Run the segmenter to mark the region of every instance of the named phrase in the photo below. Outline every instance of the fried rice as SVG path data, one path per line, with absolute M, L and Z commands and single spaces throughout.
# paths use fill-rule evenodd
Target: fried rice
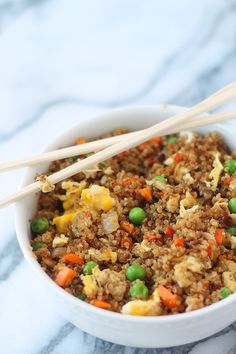
M 231 153 L 219 133 L 213 132 L 204 136 L 190 132 L 183 132 L 178 135 L 152 139 L 128 151 L 124 152 L 65 181 L 59 183 L 48 193 L 40 193 L 37 212 L 33 221 L 42 219 L 48 221 L 47 229 L 39 232 L 32 231 L 32 249 L 43 269 L 56 283 L 78 299 L 108 310 L 133 315 L 167 315 L 195 310 L 219 301 L 236 291 L 236 227 L 236 211 L 228 204 L 236 194 L 236 173 L 228 168 L 227 161 L 234 161 L 236 153 Z M 77 156 L 51 163 L 47 175 L 66 167 L 78 160 Z M 143 217 L 137 222 L 130 212 L 134 208 L 142 209 Z M 123 134 L 126 129 L 118 129 L 109 135 Z M 137 269 L 143 269 L 142 277 L 138 274 Z M 79 139 L 78 143 L 84 143 L 84 139 Z

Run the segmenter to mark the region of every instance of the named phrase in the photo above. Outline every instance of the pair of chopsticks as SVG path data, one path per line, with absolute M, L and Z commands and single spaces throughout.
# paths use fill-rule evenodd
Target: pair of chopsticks
M 236 80 L 215 93 L 196 105 L 165 120 L 149 128 L 140 131 L 104 139 L 45 153 L 22 160 L 3 164 L 0 165 L 0 172 L 16 168 L 34 165 L 39 163 L 61 159 L 91 152 L 96 152 L 96 153 L 84 159 L 74 163 L 74 164 L 51 175 L 47 179 L 51 184 L 55 184 L 76 174 L 79 172 L 110 158 L 120 153 L 136 146 L 158 135 L 159 136 L 176 133 L 181 130 L 190 129 L 200 126 L 230 119 L 236 118 L 236 110 L 213 114 L 209 116 L 204 115 L 194 120 L 190 119 L 210 110 L 236 98 Z M 38 181 L 23 188 L 19 191 L 11 195 L 0 200 L 0 208 L 4 207 L 21 199 L 33 193 L 40 191 L 43 183 Z

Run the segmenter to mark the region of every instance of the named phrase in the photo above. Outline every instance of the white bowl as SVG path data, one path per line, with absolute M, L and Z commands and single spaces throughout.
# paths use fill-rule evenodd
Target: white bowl
M 23 253 L 30 266 L 34 269 L 43 287 L 46 287 L 47 295 L 58 311 L 69 321 L 84 331 L 105 340 L 123 345 L 139 347 L 170 347 L 196 341 L 216 333 L 236 320 L 236 314 L 234 310 L 236 303 L 236 294 L 232 295 L 225 300 L 201 309 L 187 313 L 169 316 L 149 317 L 128 316 L 100 309 L 79 300 L 66 292 L 54 283 L 41 268 L 31 251 L 29 241 L 31 237 L 29 225 L 29 219 L 33 217 L 36 209 L 37 197 L 33 195 L 17 203 L 15 223 L 19 243 Z M 115 110 L 80 122 L 74 127 L 65 132 L 51 142 L 43 151 L 48 151 L 59 147 L 71 145 L 78 136 L 88 137 L 103 133 L 117 127 L 126 127 L 132 130 L 145 128 L 180 111 L 182 107 L 157 105 L 144 107 L 132 107 Z M 236 148 L 234 123 L 217 124 L 198 129 L 199 132 L 204 133 L 214 130 L 220 131 L 232 150 Z M 36 173 L 46 171 L 49 164 L 44 164 L 35 168 L 28 169 L 23 180 L 22 187 L 32 182 Z

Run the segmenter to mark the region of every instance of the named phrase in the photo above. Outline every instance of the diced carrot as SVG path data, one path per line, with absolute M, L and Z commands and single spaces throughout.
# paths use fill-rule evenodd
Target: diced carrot
M 123 220 L 120 224 L 121 228 L 125 231 L 130 234 L 132 234 L 134 230 L 134 225 L 129 223 L 130 222 L 124 221 Z
M 203 287 L 207 289 L 209 288 L 209 284 L 210 284 L 209 280 L 203 280 L 202 283 Z
M 97 307 L 104 309 L 109 309 L 111 308 L 111 304 L 107 302 L 101 300 L 95 299 L 94 299 L 90 301 L 90 304 Z
M 146 158 L 146 162 L 148 166 L 149 166 L 153 165 L 155 160 L 154 156 L 148 156 L 150 157 Z
M 131 248 L 133 243 L 132 242 L 130 239 L 126 238 L 125 238 L 121 240 L 121 247 L 124 248 L 129 249 Z
M 126 179 L 122 182 L 123 186 L 127 186 L 131 185 L 134 180 L 139 178 L 138 177 L 138 176 L 135 175 Z
M 165 235 L 172 237 L 174 235 L 175 231 L 170 225 L 167 225 L 165 232 Z
M 147 142 L 145 142 L 143 143 L 139 145 L 138 144 L 138 148 L 141 152 L 144 151 L 147 146 Z
M 144 187 L 146 188 L 142 188 L 140 191 L 140 194 L 143 196 L 146 201 L 148 201 L 152 200 L 152 189 L 149 187 Z
M 177 152 L 174 157 L 174 161 L 177 163 L 184 160 L 185 158 L 185 157 L 182 153 L 178 152 Z
M 83 265 L 84 263 L 83 259 L 78 255 L 73 253 L 67 253 L 69 254 L 65 254 L 63 257 L 63 259 L 69 262 L 70 263 L 74 264 Z
M 76 271 L 73 270 L 66 266 L 64 266 L 64 267 L 60 269 L 56 276 L 55 281 L 58 285 L 65 287 L 69 285 L 76 275 L 77 274 Z
M 175 144 L 168 144 L 168 147 L 169 151 L 173 151 Z
M 122 184 L 123 184 L 123 186 L 127 187 L 132 183 L 132 179 L 130 178 L 125 180 L 124 180 Z
M 224 238 L 224 229 L 216 229 L 215 236 L 215 238 L 217 245 L 220 245 L 218 246 L 222 245 Z
M 117 155 L 120 159 L 124 158 L 126 156 L 126 152 L 125 151 L 118 154 Z
M 231 181 L 232 183 L 233 178 L 230 176 L 226 176 L 223 181 L 224 184 L 226 185 L 230 185 Z
M 213 241 L 210 240 L 208 244 L 207 250 L 208 254 L 208 256 L 211 258 L 209 259 L 213 259 L 214 255 L 214 248 Z
M 177 238 L 174 240 L 174 242 L 175 246 L 182 247 L 185 245 L 184 239 L 181 237 Z
M 147 146 L 151 143 L 155 143 L 159 142 L 158 143 L 162 141 L 162 138 L 160 137 L 155 137 L 153 138 L 152 138 L 145 142 L 139 145 L 138 148 L 140 151 L 144 151 Z
M 158 192 L 158 194 L 160 197 L 164 196 L 164 192 L 162 191 L 160 192 Z
M 179 296 L 175 294 L 173 294 L 170 290 L 165 287 L 161 285 L 159 285 L 158 288 L 158 292 L 161 299 L 165 306 L 170 309 L 177 309 L 177 310 L 181 308 L 181 300 Z
M 158 143 L 162 141 L 162 138 L 160 137 L 153 137 L 155 138 L 151 138 L 149 141 L 149 142 L 154 143 L 158 142 Z
M 149 242 L 156 240 L 157 238 L 156 234 L 150 232 L 148 233 L 144 236 L 145 240 L 147 240 Z
M 82 138 L 80 138 L 76 140 L 76 145 L 78 145 L 86 143 L 86 140 Z

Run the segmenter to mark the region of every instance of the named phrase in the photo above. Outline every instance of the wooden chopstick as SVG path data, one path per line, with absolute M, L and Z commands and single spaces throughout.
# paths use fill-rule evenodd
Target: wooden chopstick
M 197 115 L 210 110 L 236 97 L 236 82 L 233 82 L 207 98 L 198 104 L 163 121 L 149 128 L 137 133 L 130 139 L 123 140 L 92 155 L 83 160 L 81 160 L 68 167 L 49 176 L 48 180 L 53 184 L 57 183 L 76 174 L 82 170 L 84 170 L 100 162 L 108 159 L 119 153 L 134 147 L 153 137 L 163 134 L 168 134 L 170 128 L 174 129 L 178 129 L 178 126 Z M 17 201 L 33 193 L 40 191 L 43 182 L 34 182 L 15 193 L 2 199 L 0 202 L 0 208 L 1 208 Z M 206 118 L 204 116 L 203 119 L 207 119 L 207 115 Z
M 45 162 L 58 160 L 74 156 L 78 156 L 84 154 L 98 151 L 119 142 L 137 135 L 140 131 L 129 133 L 107 138 L 78 145 L 68 147 L 44 153 L 39 154 L 34 156 L 23 159 L 0 164 L 0 173 L 14 169 L 19 168 L 36 165 Z M 231 119 L 236 118 L 236 110 L 231 110 L 231 111 L 212 114 L 206 118 L 201 117 L 185 123 L 183 126 L 181 125 L 177 128 L 168 130 L 168 134 L 173 134 L 178 132 L 184 130 L 192 129 L 197 127 Z

